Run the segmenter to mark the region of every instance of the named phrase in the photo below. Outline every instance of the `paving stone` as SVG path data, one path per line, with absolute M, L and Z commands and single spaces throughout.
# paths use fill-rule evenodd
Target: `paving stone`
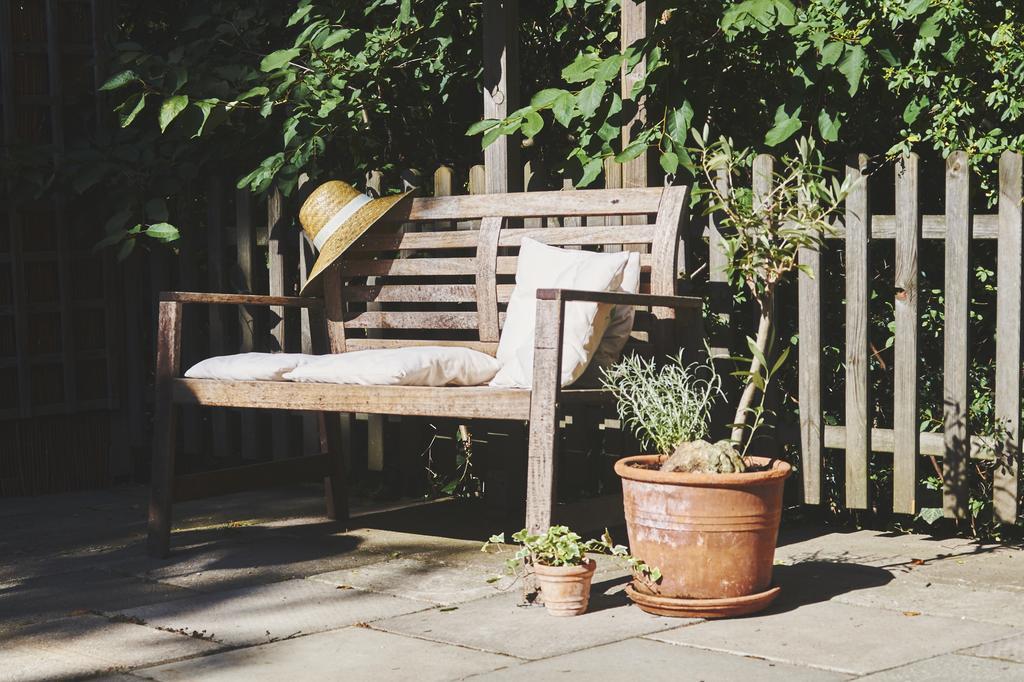
M 952 654 L 930 658 L 906 665 L 859 678 L 865 682 L 912 682 L 948 680 L 1024 680 L 1024 665 L 1005 661 Z
M 415 680 L 419 682 L 436 682 L 462 679 L 468 675 L 505 666 L 519 661 L 500 655 L 459 648 L 434 642 L 394 635 L 363 628 L 337 630 L 142 670 L 138 674 L 153 679 L 170 681 L 202 679 L 207 682 L 244 680 L 252 682 L 298 679 L 308 682 L 323 680 Z
M 961 652 L 973 656 L 997 659 L 1024 664 L 1024 635 L 1020 635 L 986 643 L 974 648 L 968 649 Z
M 404 558 L 369 564 L 355 568 L 311 576 L 311 580 L 335 586 L 342 585 L 443 605 L 455 604 L 495 595 L 512 588 L 515 578 L 502 574 L 503 564 L 490 562 L 489 570 L 480 567 L 443 564 Z M 488 579 L 500 576 L 498 580 L 488 584 Z
M 4 636 L 3 652 L 0 656 L 0 676 L 5 680 L 63 679 L 78 678 L 99 672 L 149 665 L 207 653 L 218 649 L 213 643 L 126 622 L 113 622 L 100 616 L 81 616 L 58 620 L 17 630 Z
M 926 657 L 944 654 L 968 646 L 1011 635 L 1016 631 L 1006 626 L 923 615 L 905 615 L 899 612 L 867 608 L 832 602 L 821 602 L 787 610 L 774 609 L 762 615 L 732 620 L 712 621 L 650 635 L 652 639 L 741 655 L 761 657 L 781 662 L 806 665 L 858 674 L 866 674 L 905 664 Z
M 189 633 L 196 632 L 215 641 L 236 646 L 257 644 L 337 628 L 424 609 L 425 603 L 352 589 L 347 590 L 308 580 L 299 579 L 264 585 L 204 594 L 196 597 L 124 611 L 123 616 L 138 619 L 151 626 Z
M 105 571 L 91 569 L 41 577 L 28 577 L 15 584 L 8 584 L 0 589 L 0 632 L 23 625 L 95 610 L 117 610 L 190 596 L 192 592 L 176 587 L 130 577 L 115 575 Z
M 519 607 L 520 596 L 516 591 L 463 604 L 450 611 L 435 609 L 378 621 L 371 625 L 377 629 L 529 659 L 544 658 L 676 627 L 684 623 L 697 621 L 652 616 L 629 604 L 619 585 L 597 583 L 592 594 L 590 611 L 582 616 L 563 618 L 549 616 L 543 608 L 534 606 Z M 610 595 L 603 594 L 610 586 L 616 591 Z
M 993 588 L 1002 590 L 1024 592 L 1024 552 L 1020 549 L 999 548 L 982 550 L 972 555 L 960 555 L 926 563 L 920 566 L 915 566 L 910 576 L 917 580 L 969 586 Z
M 313 541 L 272 534 L 257 541 L 246 540 L 238 542 L 225 539 L 211 541 L 189 547 L 177 547 L 166 560 L 142 556 L 110 566 L 111 570 L 198 591 L 209 592 L 274 582 L 341 569 L 381 560 L 384 555 L 380 547 L 375 551 L 361 547 L 361 538 L 344 535 L 331 536 Z
M 777 548 L 775 557 L 777 562 L 790 563 L 814 561 L 846 563 L 885 568 L 894 572 L 908 572 L 917 570 L 924 564 L 952 559 L 971 557 L 998 550 L 998 545 L 984 545 L 970 540 L 957 538 L 937 539 L 917 534 L 895 534 L 876 531 L 862 530 L 853 532 L 816 534 L 780 544 Z
M 898 611 L 918 612 L 922 614 L 1003 624 L 1024 628 L 1024 592 L 981 588 L 934 582 L 924 582 L 918 579 L 897 579 L 887 584 L 869 589 L 848 592 L 832 598 L 836 601 L 854 605 Z
M 627 640 L 502 669 L 470 678 L 474 680 L 515 681 L 605 679 L 642 680 L 646 682 L 684 682 L 688 680 L 699 680 L 703 682 L 746 680 L 790 682 L 842 680 L 851 679 L 844 674 L 788 665 L 759 659 L 717 653 L 644 639 Z

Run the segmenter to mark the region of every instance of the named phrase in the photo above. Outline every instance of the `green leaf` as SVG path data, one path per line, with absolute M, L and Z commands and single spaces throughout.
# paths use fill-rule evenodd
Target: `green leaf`
M 843 59 L 838 66 L 838 70 L 846 77 L 849 84 L 849 94 L 852 95 L 856 93 L 859 88 L 861 79 L 865 64 L 866 54 L 863 48 L 858 44 L 848 48 Z
M 549 106 L 564 95 L 569 93 L 565 90 L 558 88 L 550 88 L 542 90 L 534 95 L 531 99 L 530 106 L 536 109 L 541 109 Z
M 577 184 L 578 187 L 585 187 L 592 183 L 603 170 L 603 161 L 599 158 L 595 158 L 588 161 L 583 168 L 583 173 Z
M 487 131 L 483 136 L 481 140 L 481 147 L 486 148 L 491 144 L 499 137 L 503 134 L 503 127 L 499 125 L 500 126 L 495 126 Z
M 265 86 L 256 86 L 251 88 L 236 98 L 236 101 L 243 101 L 255 96 L 263 96 L 269 94 L 269 89 Z
M 202 119 L 193 138 L 200 137 L 205 127 L 211 112 L 218 103 L 218 101 L 214 99 L 206 99 L 202 100 L 198 100 L 192 103 L 202 112 Z
M 495 126 L 501 122 L 496 119 L 483 119 L 483 120 L 473 123 L 466 131 L 465 135 L 470 136 L 479 134 Z
M 117 259 L 119 262 L 127 259 L 133 251 L 136 243 L 136 239 L 128 239 L 123 242 L 118 250 Z
M 147 235 L 164 242 L 170 242 L 179 239 L 180 235 L 177 228 L 165 222 L 161 222 L 150 225 L 145 231 Z
M 838 132 L 842 122 L 837 118 L 832 118 L 826 110 L 822 109 L 819 114 L 818 121 L 819 131 L 823 140 L 832 142 L 838 140 Z
M 286 27 L 291 27 L 303 19 L 314 7 L 310 4 L 298 8 L 291 16 L 288 20 Z
M 596 81 L 579 92 L 576 96 L 576 103 L 579 111 L 585 119 L 593 116 L 600 104 L 607 86 L 606 82 Z
M 914 123 L 918 118 L 921 112 L 931 103 L 927 96 L 923 95 L 910 101 L 905 108 L 903 114 L 903 121 L 909 125 Z
M 917 517 L 931 525 L 943 517 L 943 509 L 939 507 L 925 507 L 920 509 Z
M 320 48 L 323 50 L 327 50 L 345 40 L 352 35 L 352 29 L 343 28 L 333 31 L 325 38 Z
M 127 127 L 134 121 L 136 117 L 144 108 L 146 95 L 145 93 L 136 93 L 129 98 L 117 108 L 119 114 L 120 124 L 122 128 Z
M 627 146 L 624 150 L 615 156 L 615 161 L 619 163 L 623 163 L 638 157 L 647 150 L 647 144 L 640 141 L 636 141 Z
M 159 123 L 161 132 L 164 132 L 173 120 L 185 109 L 189 102 L 189 98 L 185 95 L 175 95 L 165 99 L 161 105 L 159 116 Z
M 398 19 L 399 23 L 406 23 L 410 21 L 412 12 L 411 5 L 411 0 L 401 0 Z
M 301 51 L 297 48 L 290 48 L 275 51 L 269 54 L 262 59 L 260 66 L 261 71 L 266 72 L 277 70 L 291 61 L 299 55 Z
M 112 91 L 123 87 L 139 79 L 137 75 L 133 70 L 125 70 L 112 76 L 98 89 L 101 91 Z
M 674 152 L 668 151 L 670 152 L 663 152 L 659 158 L 659 163 L 666 174 L 674 175 L 679 167 L 679 158 Z
M 680 107 L 671 111 L 667 118 L 667 131 L 669 136 L 676 145 L 681 147 L 685 146 L 688 133 L 694 113 L 692 105 L 685 99 Z
M 774 147 L 788 139 L 801 128 L 801 122 L 799 118 L 800 107 L 791 116 L 784 111 L 784 107 L 780 105 L 776 113 L 775 126 L 766 133 L 764 141 L 766 145 Z
M 575 111 L 575 98 L 571 93 L 565 92 L 559 98 L 555 100 L 552 106 L 552 112 L 555 119 L 564 127 L 568 128 Z
M 935 38 L 939 36 L 941 32 L 941 27 L 939 23 L 939 18 L 938 13 L 934 13 L 921 24 L 919 31 L 919 36 L 924 39 Z
M 844 43 L 836 41 L 828 43 L 821 48 L 821 54 L 820 65 L 825 66 L 829 66 L 837 63 L 844 51 L 845 47 Z
M 531 111 L 526 113 L 520 129 L 523 135 L 527 138 L 533 138 L 543 127 L 543 120 L 541 116 L 534 111 Z

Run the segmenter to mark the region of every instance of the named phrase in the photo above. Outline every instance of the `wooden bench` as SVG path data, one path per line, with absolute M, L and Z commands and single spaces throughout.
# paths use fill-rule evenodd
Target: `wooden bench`
M 348 511 L 340 413 L 524 420 L 529 422 L 526 524 L 533 529 L 546 528 L 552 520 L 559 407 L 577 403 L 607 402 L 608 394 L 600 389 L 561 389 L 558 383 L 563 312 L 568 301 L 591 301 L 635 305 L 649 310 L 637 312 L 631 348 L 650 355 L 672 352 L 681 345 L 681 330 L 698 335 L 701 299 L 675 296 L 690 193 L 686 187 L 483 195 L 415 199 L 391 227 L 380 225 L 354 245 L 325 275 L 323 299 L 248 295 L 168 292 L 161 295 L 156 373 L 155 425 L 149 517 L 149 552 L 160 557 L 169 553 L 172 502 L 306 477 L 324 475 L 328 517 L 347 521 Z M 314 351 L 336 353 L 364 349 L 416 345 L 461 345 L 494 354 L 516 271 L 518 246 L 524 235 L 554 245 L 587 248 L 626 244 L 641 252 L 641 292 L 637 295 L 563 290 L 538 290 L 533 388 L 369 386 L 273 382 L 222 381 L 181 378 L 180 355 L 183 305 L 218 304 L 307 308 L 320 335 Z M 174 475 L 176 417 L 180 405 L 308 411 L 318 412 L 323 453 L 186 476 Z M 626 225 L 608 225 L 605 216 L 628 216 Z

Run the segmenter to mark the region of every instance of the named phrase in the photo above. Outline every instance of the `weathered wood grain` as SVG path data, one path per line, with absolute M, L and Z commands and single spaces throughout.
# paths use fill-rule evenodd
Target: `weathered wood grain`
M 963 519 L 967 517 L 969 450 L 967 423 L 968 414 L 968 359 L 967 355 L 969 302 L 970 199 L 970 170 L 966 152 L 954 152 L 946 160 L 946 201 L 947 233 L 945 243 L 945 291 L 943 413 L 945 451 L 943 461 L 943 490 L 944 512 L 947 517 Z M 911 380 L 911 391 L 916 389 L 916 346 L 914 374 L 902 376 Z M 897 366 L 897 387 L 901 377 Z M 898 421 L 894 426 L 898 430 L 901 425 Z
M 501 120 L 519 108 L 519 4 L 513 0 L 484 0 L 482 28 L 483 40 L 483 70 L 484 118 Z M 517 171 L 520 166 L 518 153 L 520 142 L 518 134 L 500 137 L 484 149 L 487 193 L 515 191 L 521 187 L 516 182 Z
M 468 257 L 454 258 L 415 258 L 362 260 L 350 259 L 341 261 L 342 274 L 346 277 L 373 276 L 409 276 L 422 277 L 453 276 L 472 276 L 476 274 L 476 259 Z M 518 264 L 518 256 L 499 256 L 496 260 L 496 270 L 498 275 L 515 275 Z M 652 272 L 652 258 L 650 254 L 640 254 L 641 271 Z
M 893 511 L 911 514 L 916 512 L 915 498 L 918 443 L 917 388 L 917 254 L 919 239 L 919 185 L 918 156 L 912 154 L 901 158 L 896 167 L 896 300 L 894 305 L 896 329 L 894 353 L 894 428 L 896 436 L 893 464 Z
M 443 416 L 449 417 L 524 420 L 529 418 L 530 389 L 498 389 L 485 386 L 477 387 L 359 386 L 352 385 L 276 382 L 246 382 L 188 379 L 175 379 L 173 383 L 174 401 L 184 404 L 199 404 L 215 406 L 343 412 L 385 415 Z
M 523 238 L 529 238 L 551 245 L 600 245 L 625 242 L 651 243 L 659 236 L 655 225 L 638 225 L 609 227 L 589 226 L 567 226 L 557 230 L 546 228 L 507 230 L 501 233 L 499 246 L 506 247 L 519 246 Z M 352 246 L 352 251 L 435 250 L 437 249 L 476 248 L 481 235 L 475 230 L 445 231 L 364 236 Z
M 821 334 L 822 273 L 820 252 L 814 248 L 801 248 L 798 255 L 800 264 L 811 272 L 800 272 L 798 278 L 798 394 L 801 447 L 801 471 L 803 483 L 803 501 L 807 504 L 819 504 L 821 500 L 821 475 L 823 451 L 822 389 Z
M 853 184 L 846 200 L 845 212 L 846 234 L 846 377 L 845 397 L 846 445 L 845 461 L 846 491 L 845 499 L 847 507 L 863 509 L 868 505 L 867 473 L 870 417 L 868 397 L 868 331 L 867 327 L 869 294 L 868 243 L 871 233 L 867 179 L 863 171 L 867 163 L 866 154 L 848 161 L 846 174 Z
M 653 214 L 657 212 L 662 192 L 662 187 L 647 188 L 579 190 L 569 193 L 559 190 L 530 192 L 512 197 L 501 197 L 487 194 L 434 198 L 417 198 L 411 202 L 408 216 L 396 215 L 395 219 L 399 221 L 465 220 L 480 219 L 489 216 L 511 218 L 562 216 L 584 216 Z
M 551 523 L 555 500 L 556 462 L 558 434 L 558 401 L 562 347 L 564 302 L 557 299 L 537 299 L 533 375 L 529 409 L 530 433 L 528 456 L 526 526 L 533 533 L 543 532 Z
M 999 247 L 997 261 L 997 318 L 996 345 L 995 418 L 1005 431 L 997 450 L 1000 459 L 994 471 L 993 502 L 997 521 L 1008 524 L 1017 523 L 1020 461 L 1021 377 L 1022 229 L 1022 157 L 1020 153 L 1004 152 L 1000 159 L 999 232 Z
M 319 310 L 325 304 L 321 299 L 286 296 L 192 292 L 170 291 L 160 292 L 159 300 L 177 302 L 185 304 L 234 305 L 243 305 L 285 307 L 306 307 Z
M 477 329 L 479 324 L 477 312 L 459 311 L 370 311 L 356 314 L 345 321 L 345 327 L 351 329 L 447 329 L 451 330 L 462 329 Z
M 936 432 L 922 432 L 919 436 L 919 457 L 942 457 L 945 452 L 944 434 Z M 878 428 L 872 428 L 869 435 L 871 451 L 881 453 L 893 453 L 895 446 L 896 437 L 894 429 Z M 841 450 L 846 447 L 848 429 L 842 426 L 826 425 L 824 429 L 824 448 Z M 978 460 L 990 460 L 994 457 L 991 453 L 991 446 L 978 436 L 973 436 L 969 439 L 970 445 L 970 458 Z
M 349 338 L 346 342 L 347 351 L 353 351 L 380 348 L 397 348 L 413 346 L 446 346 L 465 347 L 494 356 L 498 347 L 498 342 L 486 342 L 466 340 L 436 339 L 391 339 L 361 338 Z
M 476 257 L 476 285 L 477 321 L 480 341 L 489 342 L 498 342 L 500 331 L 497 292 L 496 270 L 499 240 L 504 222 L 503 218 L 484 218 L 481 222 L 479 241 Z
M 176 420 L 177 411 L 173 403 L 173 383 L 180 372 L 181 330 L 182 303 L 163 300 L 159 305 L 158 338 L 155 377 L 156 393 L 154 407 L 154 424 L 150 487 L 151 491 L 148 514 L 148 533 L 147 550 L 151 556 L 163 558 L 169 555 L 172 497 L 174 476 Z

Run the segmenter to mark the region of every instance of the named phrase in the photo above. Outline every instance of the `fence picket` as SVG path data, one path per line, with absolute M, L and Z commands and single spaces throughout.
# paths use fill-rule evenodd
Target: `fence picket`
M 903 498 L 908 486 L 913 486 L 915 460 L 919 447 L 917 384 L 918 346 L 918 256 L 920 237 L 920 227 L 917 208 L 918 160 L 915 153 L 902 157 L 897 166 L 898 207 L 895 244 L 895 283 L 896 293 L 894 303 L 895 331 L 894 354 L 894 408 L 893 415 L 895 436 L 893 462 L 900 479 L 894 482 L 894 507 L 898 500 L 904 511 L 913 511 L 913 491 L 907 500 Z
M 897 291 L 895 308 L 896 328 L 894 371 L 895 429 L 897 433 L 894 444 L 893 465 L 893 510 L 898 513 L 915 513 L 916 466 L 919 447 L 916 389 L 917 385 L 917 248 L 920 232 L 919 199 L 919 160 L 915 153 L 901 158 L 896 167 L 896 283 Z M 908 425 L 912 433 L 907 433 Z
M 1017 522 L 1018 484 L 1020 454 L 1021 368 L 1022 216 L 1022 157 L 1020 153 L 1004 152 L 1000 159 L 999 170 L 1000 189 L 999 204 L 999 244 L 997 266 L 997 309 L 995 417 L 1005 431 L 997 449 L 1001 462 L 997 463 L 994 474 L 993 501 L 996 519 L 1004 524 Z
M 944 386 L 943 397 L 944 432 L 943 485 L 944 515 L 955 518 L 965 518 L 967 513 L 969 446 L 967 423 L 968 395 L 968 370 L 967 349 L 969 296 L 968 283 L 970 232 L 970 184 L 968 159 L 966 153 L 959 151 L 950 155 L 946 162 L 946 202 L 947 232 L 945 246 Z
M 817 249 L 801 248 L 799 254 L 800 263 L 808 267 L 812 274 L 801 272 L 798 279 L 798 332 L 799 336 L 798 353 L 798 391 L 802 462 L 803 498 L 806 504 L 819 504 L 821 499 L 821 467 L 823 452 L 821 386 L 821 254 Z
M 253 293 L 254 284 L 253 261 L 253 249 L 255 241 L 255 232 L 252 225 L 251 194 L 247 189 L 237 189 L 235 196 L 235 232 L 238 290 L 244 293 Z M 258 437 L 256 415 L 250 410 L 241 410 L 241 457 L 243 461 L 262 459 L 260 451 L 266 440 Z M 239 342 L 239 352 L 250 352 L 254 350 L 256 320 L 251 310 L 244 306 L 238 306 Z
M 868 397 L 868 308 L 870 280 L 868 274 L 868 243 L 870 235 L 869 193 L 866 175 L 867 155 L 861 155 L 850 160 L 847 165 L 846 174 L 853 184 L 846 200 L 845 222 L 846 226 L 846 373 L 845 402 L 846 440 L 845 467 L 845 498 L 847 507 L 865 509 L 868 505 L 867 469 L 870 446 L 870 421 Z

